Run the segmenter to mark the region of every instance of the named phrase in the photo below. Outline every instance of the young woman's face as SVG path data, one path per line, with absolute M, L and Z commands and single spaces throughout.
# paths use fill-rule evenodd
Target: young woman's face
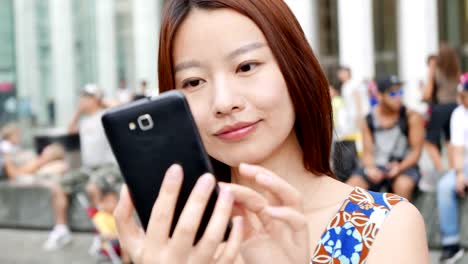
M 187 98 L 204 143 L 209 155 L 231 166 L 236 166 L 241 162 L 260 163 L 281 147 L 287 140 L 295 136 L 293 132 L 295 116 L 292 104 L 284 78 L 262 32 L 252 20 L 234 11 L 226 9 L 209 10 L 193 9 L 180 27 L 175 38 L 173 55 L 176 87 L 184 92 Z

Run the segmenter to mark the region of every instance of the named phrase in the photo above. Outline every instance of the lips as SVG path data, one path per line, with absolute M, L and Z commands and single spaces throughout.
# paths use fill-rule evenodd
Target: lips
M 257 127 L 258 124 L 261 120 L 253 122 L 240 122 L 233 125 L 226 126 L 221 129 L 217 132 L 214 135 L 224 140 L 229 140 L 227 141 L 235 140 L 239 140 L 244 138 L 250 134 L 254 132 Z

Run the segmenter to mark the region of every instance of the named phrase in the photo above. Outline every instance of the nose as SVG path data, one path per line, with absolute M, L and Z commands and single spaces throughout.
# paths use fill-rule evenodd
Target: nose
M 236 87 L 236 85 L 226 79 L 219 79 L 214 85 L 213 92 L 214 90 L 213 101 L 213 111 L 216 116 L 220 117 L 232 114 L 236 112 L 242 111 L 245 107 L 244 99 L 240 91 L 240 87 Z

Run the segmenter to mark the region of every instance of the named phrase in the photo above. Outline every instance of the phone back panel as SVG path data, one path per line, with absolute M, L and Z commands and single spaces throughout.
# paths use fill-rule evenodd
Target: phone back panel
M 142 99 L 121 108 L 111 110 L 104 115 L 102 119 L 106 134 L 128 187 L 137 212 L 145 231 L 148 224 L 153 206 L 157 198 L 162 181 L 167 170 L 170 166 L 176 163 L 181 165 L 184 171 L 184 177 L 183 186 L 177 204 L 171 231 L 171 235 L 186 201 L 198 178 L 206 172 L 213 173 L 212 166 L 204 148 L 188 105 L 182 93 L 175 91 L 169 91 L 153 99 Z M 211 197 L 197 235 L 196 242 L 201 237 L 213 210 L 217 195 L 217 189 Z M 130 123 L 136 124 L 138 117 L 149 113 L 154 123 L 153 129 L 144 131 L 137 126 L 133 130 L 128 127 Z

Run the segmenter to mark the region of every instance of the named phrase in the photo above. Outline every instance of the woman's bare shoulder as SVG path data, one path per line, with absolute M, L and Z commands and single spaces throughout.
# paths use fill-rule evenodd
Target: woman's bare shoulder
M 367 264 L 377 263 L 429 263 L 429 259 L 425 225 L 424 220 L 416 207 L 407 201 L 402 201 L 393 207 L 381 228 L 373 244 L 369 254 Z

